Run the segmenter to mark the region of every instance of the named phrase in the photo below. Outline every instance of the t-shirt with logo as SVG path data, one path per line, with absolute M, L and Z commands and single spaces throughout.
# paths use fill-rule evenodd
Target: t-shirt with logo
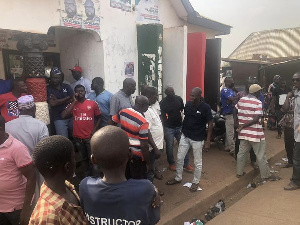
M 239 102 L 235 106 L 238 111 L 238 119 L 239 125 L 246 124 L 253 120 L 253 117 L 256 115 L 262 116 L 263 114 L 261 101 L 249 94 L 248 96 L 241 98 Z M 265 138 L 262 125 L 259 122 L 243 129 L 242 129 L 238 136 L 239 139 L 242 139 L 254 142 L 260 142 L 261 140 L 265 140 Z
M 19 114 L 18 104 L 17 99 L 13 94 L 14 93 L 10 92 L 5 94 L 0 95 L 0 102 L 1 114 L 6 122 L 8 122 L 14 119 L 18 118 Z M 25 95 L 26 94 L 22 94 L 21 96 Z
M 160 219 L 160 207 L 154 208 L 152 207 L 152 203 L 155 196 L 156 195 L 153 184 L 147 180 L 140 180 L 130 179 L 121 183 L 115 184 L 111 184 L 104 182 L 101 178 L 88 177 L 83 179 L 79 187 L 79 192 L 81 204 L 87 219 L 90 224 L 125 225 L 153 225 L 158 223 Z
M 57 89 L 49 84 L 47 87 L 48 103 L 50 99 L 50 95 L 54 95 L 57 99 L 61 99 L 65 98 L 69 96 L 71 99 L 74 95 L 74 93 L 72 89 L 69 84 L 62 83 L 59 89 Z M 51 107 L 51 109 L 50 111 L 54 121 L 58 120 L 62 120 L 61 114 L 62 114 L 67 105 L 67 103 L 65 103 L 63 104 Z
M 101 115 L 101 113 L 98 104 L 94 101 L 86 99 L 82 103 L 78 101 L 75 104 L 73 110 L 73 136 L 77 138 L 86 139 L 87 139 L 91 138 L 94 127 L 95 119 L 95 117 Z
M 146 119 L 142 114 L 131 108 L 127 108 L 120 111 L 119 114 L 113 116 L 112 119 L 114 122 L 120 124 L 122 129 L 125 131 L 129 139 L 130 148 L 133 155 L 140 157 L 143 161 L 143 156 L 141 150 L 141 145 L 140 140 L 148 140 L 148 134 L 149 124 Z
M 221 90 L 221 114 L 223 115 L 232 114 L 233 112 L 233 103 L 230 101 L 229 105 L 226 101 L 230 99 L 228 98 L 234 97 L 236 96 L 235 92 L 231 89 L 226 87 Z

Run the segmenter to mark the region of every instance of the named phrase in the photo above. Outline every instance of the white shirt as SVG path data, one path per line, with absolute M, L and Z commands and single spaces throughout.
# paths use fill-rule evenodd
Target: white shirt
M 150 106 L 149 106 L 148 110 L 144 113 L 145 117 L 149 124 L 149 128 L 153 138 L 154 142 L 156 145 L 158 149 L 163 149 L 163 143 L 164 137 L 163 126 L 159 116 L 154 108 L 154 105 Z M 150 145 L 150 149 L 152 149 L 152 148 Z
M 74 83 L 70 85 L 74 92 L 74 88 L 78 85 L 79 85 L 79 84 L 84 86 L 85 88 L 86 93 L 85 96 L 87 98 L 91 91 L 91 83 L 89 79 L 83 77 L 82 76 L 79 80 Z

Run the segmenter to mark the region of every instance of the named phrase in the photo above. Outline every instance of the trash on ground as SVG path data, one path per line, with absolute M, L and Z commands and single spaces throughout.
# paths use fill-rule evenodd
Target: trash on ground
M 249 183 L 247 186 L 248 190 L 250 188 L 256 188 L 258 186 L 254 183 Z
M 275 163 L 276 166 L 282 166 L 282 163 Z
M 225 202 L 223 200 L 219 200 L 217 204 L 216 202 L 216 205 L 209 210 L 205 215 L 205 219 L 208 221 L 212 220 L 215 217 L 220 214 L 224 211 L 225 211 Z
M 270 170 L 270 173 L 278 173 L 278 171 L 274 170 Z
M 193 220 L 191 221 L 193 222 L 184 222 L 184 225 L 203 225 L 206 223 L 204 221 L 196 219 L 195 219 Z
M 190 188 L 192 184 L 193 183 L 188 183 L 190 182 L 186 183 L 182 186 Z M 198 191 L 202 191 L 202 188 L 198 187 L 197 191 L 198 189 Z
M 282 158 L 282 161 L 287 162 L 288 162 L 288 158 Z

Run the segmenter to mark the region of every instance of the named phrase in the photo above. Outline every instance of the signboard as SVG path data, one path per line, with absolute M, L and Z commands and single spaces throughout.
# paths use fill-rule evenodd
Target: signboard
M 100 0 L 84 0 L 86 1 L 78 0 L 61 0 L 61 25 L 67 27 L 78 28 L 96 31 L 96 32 L 100 34 Z
M 123 11 L 129 12 L 133 11 L 131 9 L 131 0 L 110 0 L 110 6 L 113 8 L 121 9 Z
M 135 0 L 136 5 L 137 17 L 137 21 L 142 22 L 152 23 L 156 23 L 160 21 L 159 18 L 159 0 Z

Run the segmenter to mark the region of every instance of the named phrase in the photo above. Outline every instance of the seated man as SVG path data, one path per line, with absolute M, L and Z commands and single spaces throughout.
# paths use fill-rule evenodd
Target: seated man
M 80 204 L 79 198 L 73 186 L 66 180 L 72 178 L 75 170 L 75 155 L 72 142 L 65 137 L 57 135 L 42 139 L 34 149 L 33 156 L 36 167 L 45 179 L 45 183 L 41 186 L 41 195 L 31 216 L 29 224 L 32 225 L 53 224 L 58 225 L 73 225 L 77 224 L 84 225 L 88 225 Z
M 125 171 L 127 163 L 131 155 L 129 149 L 129 141 L 126 133 L 117 127 L 111 126 L 106 126 L 95 133 L 91 139 L 92 159 L 93 163 L 101 165 L 104 175 L 103 179 L 91 177 L 87 177 L 81 182 L 79 191 L 81 199 L 81 205 L 90 224 L 94 224 L 97 220 L 97 224 L 131 224 L 140 225 L 144 224 L 151 225 L 158 223 L 160 216 L 160 208 L 155 206 L 153 200 L 157 195 L 154 187 L 149 180 L 136 180 L 134 179 L 126 180 Z

